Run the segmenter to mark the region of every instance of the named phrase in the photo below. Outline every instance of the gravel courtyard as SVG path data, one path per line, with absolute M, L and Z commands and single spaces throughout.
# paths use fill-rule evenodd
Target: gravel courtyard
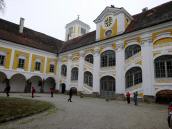
M 134 106 L 133 103 L 127 104 L 123 101 L 111 101 L 107 102 L 103 99 L 91 98 L 81 98 L 75 95 L 72 99 L 73 102 L 67 102 L 68 96 L 64 95 L 56 95 L 51 99 L 49 94 L 37 94 L 37 97 L 33 98 L 35 99 L 47 101 L 54 103 L 57 109 L 50 110 L 43 113 L 39 114 L 29 117 L 13 121 L 1 124 L 0 125 L 0 129 L 168 129 L 166 118 L 167 118 L 167 106 L 161 105 L 151 104 L 147 104 L 139 103 L 139 106 Z M 18 97 L 27 98 L 31 99 L 30 94 L 11 94 L 12 97 Z M 5 96 L 2 93 L 1 96 Z

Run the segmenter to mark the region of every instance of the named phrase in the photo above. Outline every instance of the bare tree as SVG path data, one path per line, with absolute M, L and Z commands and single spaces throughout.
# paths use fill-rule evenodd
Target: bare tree
M 5 7 L 5 4 L 4 0 L 0 0 L 0 11 L 3 11 Z

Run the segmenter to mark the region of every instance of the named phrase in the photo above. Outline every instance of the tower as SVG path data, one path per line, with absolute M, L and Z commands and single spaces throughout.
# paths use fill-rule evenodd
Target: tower
M 66 41 L 77 37 L 85 34 L 89 32 L 90 28 L 90 26 L 80 20 L 79 19 L 79 14 L 77 18 L 77 19 L 67 24 L 65 28 L 66 29 L 65 38 Z

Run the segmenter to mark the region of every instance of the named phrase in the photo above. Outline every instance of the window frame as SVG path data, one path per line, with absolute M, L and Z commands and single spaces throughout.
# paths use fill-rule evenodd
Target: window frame
M 101 55 L 101 67 L 111 67 L 116 65 L 116 55 L 115 51 L 111 50 L 106 50 L 108 51 L 104 51 Z
M 71 73 L 71 81 L 78 81 L 78 76 L 79 72 L 78 74 L 79 69 L 77 67 L 73 67 L 75 68 L 72 68 Z

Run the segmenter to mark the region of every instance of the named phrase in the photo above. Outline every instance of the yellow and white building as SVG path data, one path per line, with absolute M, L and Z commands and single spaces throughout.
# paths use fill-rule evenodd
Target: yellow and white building
M 148 98 L 152 98 L 156 97 L 161 100 L 167 97 L 168 99 L 172 98 L 172 9 L 171 11 L 172 2 L 168 2 L 149 10 L 146 8 L 140 13 L 133 16 L 128 13 L 124 8 L 119 8 L 112 6 L 106 7 L 94 21 L 96 25 L 96 30 L 92 32 L 88 32 L 91 27 L 77 19 L 66 25 L 66 41 L 61 41 L 48 36 L 23 27 L 22 20 L 20 26 L 0 19 L 0 23 L 5 27 L 0 27 L 0 91 L 3 91 L 5 84 L 3 80 L 6 78 L 10 79 L 11 91 L 16 92 L 20 92 L 29 91 L 30 86 L 35 86 L 37 91 L 43 92 L 48 92 L 48 89 L 55 86 L 57 90 L 64 93 L 64 92 L 72 87 L 85 94 L 94 94 L 103 96 L 112 95 L 123 95 L 128 91 L 132 93 L 138 91 L 140 97 Z

